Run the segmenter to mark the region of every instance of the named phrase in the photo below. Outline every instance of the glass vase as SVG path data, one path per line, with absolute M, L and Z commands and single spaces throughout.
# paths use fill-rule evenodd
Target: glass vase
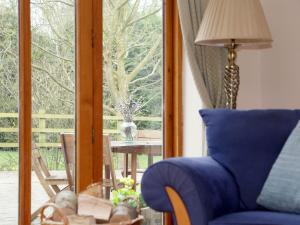
M 124 121 L 120 126 L 120 132 L 123 140 L 128 141 L 132 141 L 136 138 L 137 132 L 137 127 L 135 123 L 133 122 L 128 122 Z

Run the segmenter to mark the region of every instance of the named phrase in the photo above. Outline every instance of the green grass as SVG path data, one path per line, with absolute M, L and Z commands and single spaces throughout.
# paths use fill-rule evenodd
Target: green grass
M 18 169 L 18 161 L 19 155 L 18 157 L 18 152 L 8 151 L 0 151 L 0 171 L 13 171 Z
M 64 170 L 64 161 L 62 152 L 58 150 L 40 150 L 42 156 L 49 170 Z M 18 170 L 19 158 L 19 153 L 16 151 L 0 151 L 0 171 L 14 171 Z
M 141 169 L 146 169 L 148 166 L 148 157 L 145 155 L 138 155 L 138 168 Z M 115 169 L 122 169 L 123 167 L 123 155 L 121 154 L 114 154 L 113 159 L 114 157 L 114 163 Z M 154 163 L 159 161 L 163 159 L 162 158 L 161 156 L 155 156 L 153 160 Z
M 64 162 L 63 155 L 61 151 L 57 149 L 53 149 L 55 150 L 41 150 L 41 155 L 42 153 L 43 158 L 46 163 L 49 170 L 64 170 Z M 0 171 L 14 171 L 18 169 L 19 157 L 18 152 L 16 151 L 0 151 Z M 148 165 L 148 159 L 146 155 L 139 155 L 138 158 L 138 167 L 141 169 L 146 169 Z M 117 154 L 113 156 L 114 160 L 115 169 L 121 169 L 123 165 L 123 155 L 121 154 Z M 154 158 L 154 162 L 159 162 L 162 158 L 161 156 L 157 156 L 155 157 Z

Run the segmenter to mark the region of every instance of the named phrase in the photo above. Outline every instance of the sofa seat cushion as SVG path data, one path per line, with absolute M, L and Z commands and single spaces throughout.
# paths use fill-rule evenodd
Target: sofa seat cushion
M 218 218 L 210 222 L 209 225 L 299 225 L 300 223 L 300 215 L 284 213 L 273 212 L 267 211 L 249 211 L 247 212 L 243 212 L 228 214 L 224 216 Z

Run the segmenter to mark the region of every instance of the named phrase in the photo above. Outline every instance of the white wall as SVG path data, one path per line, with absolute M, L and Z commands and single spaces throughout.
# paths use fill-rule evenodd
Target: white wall
M 244 50 L 238 52 L 237 64 L 239 65 L 240 69 L 240 86 L 238 95 L 237 106 L 240 109 L 262 108 L 262 101 L 261 97 L 262 93 L 262 89 L 260 69 L 260 52 L 256 50 L 247 50 L 249 51 Z
M 202 144 L 201 139 L 202 135 L 201 120 L 198 110 L 202 108 L 202 103 L 194 82 L 190 69 L 187 59 L 186 55 L 184 52 L 183 68 L 183 72 L 184 76 L 183 83 L 183 130 L 184 135 L 183 139 L 184 151 L 184 155 L 192 157 L 201 155 Z
M 300 60 L 300 0 L 261 0 L 272 34 L 274 40 L 273 47 L 270 49 L 253 51 L 251 50 L 239 52 L 239 57 L 238 61 L 241 71 L 241 82 L 240 95 L 238 101 L 239 108 L 300 108 L 300 74 L 299 70 Z
M 300 108 L 300 0 L 261 0 L 274 40 L 273 49 L 263 50 L 243 50 L 238 52 L 238 64 L 240 67 L 241 84 L 238 99 L 238 108 L 242 109 L 261 108 Z M 184 74 L 183 90 L 184 112 L 184 152 L 186 156 L 197 156 L 201 155 L 202 144 L 201 141 L 201 121 L 197 110 L 201 107 L 201 101 L 197 91 L 185 57 L 183 70 Z
M 265 108 L 300 108 L 300 26 L 300 0 L 261 0 L 270 26 L 274 41 L 273 48 L 267 51 L 261 51 L 261 81 L 263 89 L 262 96 L 262 106 Z

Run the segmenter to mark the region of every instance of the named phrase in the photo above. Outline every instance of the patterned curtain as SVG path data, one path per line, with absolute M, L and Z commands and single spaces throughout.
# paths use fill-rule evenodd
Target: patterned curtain
M 223 79 L 224 69 L 227 62 L 227 51 L 223 48 L 208 47 L 195 45 L 195 40 L 208 0 L 177 0 L 178 4 L 179 12 L 184 43 L 194 80 L 196 84 L 199 93 L 202 99 L 205 108 L 225 108 L 226 102 L 223 85 Z

